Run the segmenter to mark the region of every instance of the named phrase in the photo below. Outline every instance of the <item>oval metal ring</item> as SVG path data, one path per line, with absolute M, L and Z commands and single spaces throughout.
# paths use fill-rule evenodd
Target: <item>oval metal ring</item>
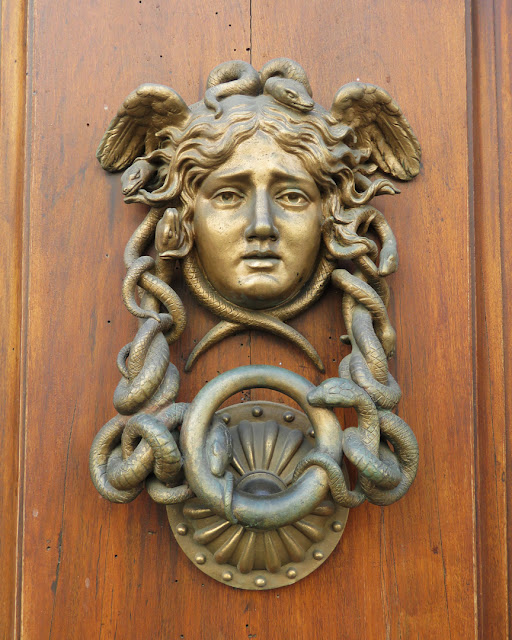
M 265 365 L 252 365 L 237 368 L 219 375 L 203 387 L 189 407 L 182 427 L 180 441 L 184 459 L 184 469 L 187 480 L 194 493 L 204 501 L 207 506 L 219 515 L 225 516 L 224 500 L 225 480 L 216 477 L 211 473 L 206 455 L 205 442 L 210 423 L 215 412 L 226 399 L 243 389 L 256 388 L 268 388 L 285 394 L 297 402 L 312 423 L 316 437 L 316 449 L 327 454 L 339 463 L 341 458 L 343 434 L 335 415 L 330 409 L 311 407 L 307 401 L 307 395 L 315 386 L 300 375 L 277 367 Z M 264 497 L 251 495 L 234 490 L 231 508 L 234 516 L 241 525 L 261 529 L 273 529 L 291 524 L 309 514 L 325 497 L 329 488 L 326 471 L 318 467 L 311 467 L 294 484 L 279 493 Z

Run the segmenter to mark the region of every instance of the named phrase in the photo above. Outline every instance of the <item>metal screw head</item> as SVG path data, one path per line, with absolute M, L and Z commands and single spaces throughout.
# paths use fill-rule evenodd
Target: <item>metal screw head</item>
M 307 434 L 308 436 L 313 438 L 315 437 L 315 433 L 313 428 L 311 427 L 312 428 L 308 429 Z
M 230 571 L 226 571 L 222 573 L 222 579 L 225 581 L 231 581 L 233 577 L 233 573 Z
M 265 587 L 267 583 L 266 579 L 264 577 L 260 576 L 254 580 L 255 585 L 260 588 Z
M 231 417 L 229 414 L 225 413 L 223 414 L 222 414 L 221 418 L 225 424 L 228 424 L 230 421 Z
M 334 521 L 331 526 L 331 527 L 334 532 L 338 532 L 342 531 L 343 527 L 342 523 L 338 521 Z
M 181 523 L 177 525 L 176 530 L 178 534 L 183 536 L 187 534 L 188 530 L 188 526 L 184 523 Z
M 255 406 L 252 410 L 252 415 L 255 417 L 261 417 L 263 413 L 263 409 L 261 407 L 257 406 Z
M 290 411 L 284 413 L 283 418 L 285 421 L 290 423 L 291 422 L 295 419 L 295 415 Z
M 295 579 L 297 576 L 297 572 L 295 568 L 289 568 L 286 573 L 287 577 L 290 579 Z
M 201 564 L 201 565 L 206 563 L 206 556 L 203 554 L 198 554 L 195 556 L 195 560 L 197 564 Z
M 314 559 L 319 561 L 323 559 L 324 558 L 324 554 L 323 552 L 319 550 L 315 550 L 313 553 L 313 557 Z

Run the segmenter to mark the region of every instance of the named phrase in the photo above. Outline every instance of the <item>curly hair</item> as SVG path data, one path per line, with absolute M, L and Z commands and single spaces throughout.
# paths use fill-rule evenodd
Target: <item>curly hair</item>
M 155 207 L 176 207 L 180 212 L 184 244 L 189 251 L 193 245 L 193 221 L 195 197 L 203 180 L 228 160 L 238 145 L 259 131 L 269 134 L 283 150 L 299 157 L 305 168 L 315 181 L 321 194 L 324 219 L 330 221 L 329 229 L 345 244 L 350 241 L 343 232 L 343 210 L 363 205 L 377 195 L 383 193 L 396 193 L 392 183 L 386 179 L 377 179 L 371 182 L 359 172 L 360 165 L 368 159 L 369 151 L 354 148 L 356 137 L 353 129 L 340 123 L 319 107 L 305 115 L 277 104 L 265 95 L 255 97 L 245 96 L 242 104 L 238 95 L 223 101 L 224 108 L 220 118 L 200 106 L 184 128 L 168 127 L 157 133 L 162 141 L 160 148 L 147 155 L 144 159 L 159 166 L 156 185 L 151 191 L 142 189 L 133 200 Z

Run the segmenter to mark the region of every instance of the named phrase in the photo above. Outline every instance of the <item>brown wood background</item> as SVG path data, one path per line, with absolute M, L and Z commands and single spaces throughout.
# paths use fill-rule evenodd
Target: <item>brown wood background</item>
M 93 0 L 52 2 L 9 0 L 2 4 L 1 131 L 8 159 L 2 172 L 1 261 L 3 278 L 1 351 L 3 360 L 0 449 L 12 464 L 0 464 L 0 558 L 0 626 L 5 638 L 232 639 L 344 638 L 497 639 L 508 638 L 511 526 L 507 515 L 512 509 L 506 474 L 512 462 L 508 421 L 511 409 L 511 286 L 512 231 L 506 217 L 511 201 L 510 1 L 449 2 L 286 0 L 262 1 Z M 327 106 L 340 85 L 357 78 L 384 86 L 399 102 L 422 144 L 424 170 L 399 196 L 378 202 L 398 236 L 401 266 L 391 280 L 393 294 L 391 312 L 398 334 L 395 372 L 404 394 L 398 411 L 413 428 L 421 446 L 421 466 L 415 484 L 403 500 L 387 509 L 366 505 L 352 511 L 340 545 L 322 568 L 297 585 L 269 592 L 238 592 L 215 583 L 193 567 L 173 541 L 164 508 L 142 495 L 131 505 L 112 505 L 98 496 L 88 476 L 88 450 L 95 433 L 113 414 L 111 398 L 118 379 L 114 356 L 133 334 L 135 321 L 123 307 L 120 294 L 123 246 L 143 215 L 143 208 L 122 203 L 118 177 L 104 174 L 93 156 L 104 129 L 127 94 L 144 80 L 169 84 L 190 103 L 202 97 L 208 72 L 221 61 L 241 57 L 258 67 L 278 55 L 296 59 L 307 69 L 317 100 Z M 216 373 L 249 362 L 279 363 L 319 382 L 321 378 L 293 347 L 256 332 L 242 335 L 209 352 L 183 380 L 179 400 L 188 401 Z M 337 297 L 329 294 L 321 305 L 293 322 L 315 344 L 333 376 L 342 351 L 338 340 L 341 318 Z M 172 356 L 178 367 L 214 319 L 186 297 L 191 323 Z

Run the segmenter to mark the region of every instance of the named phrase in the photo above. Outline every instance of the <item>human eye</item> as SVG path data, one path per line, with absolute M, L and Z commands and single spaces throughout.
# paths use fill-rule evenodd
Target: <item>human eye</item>
M 309 199 L 305 193 L 301 190 L 297 189 L 288 189 L 277 194 L 276 199 L 282 206 L 289 207 L 303 207 L 309 203 Z
M 213 195 L 212 199 L 215 204 L 222 206 L 236 206 L 243 200 L 244 196 L 240 191 L 231 188 L 229 189 L 223 189 L 218 191 Z

